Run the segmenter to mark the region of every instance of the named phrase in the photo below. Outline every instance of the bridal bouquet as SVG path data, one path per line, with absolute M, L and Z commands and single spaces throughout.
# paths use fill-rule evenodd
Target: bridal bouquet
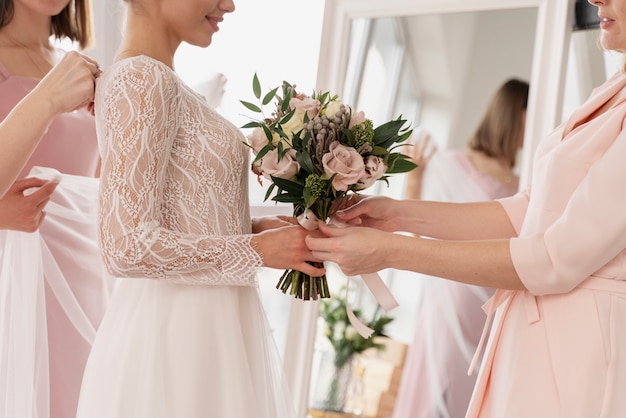
M 318 219 L 327 221 L 350 193 L 356 193 L 369 187 L 377 181 L 387 181 L 388 174 L 408 172 L 417 166 L 406 155 L 394 150 L 412 134 L 405 121 L 400 117 L 374 128 L 373 123 L 362 111 L 356 111 L 328 91 L 316 91 L 310 96 L 297 91 L 296 86 L 284 81 L 281 86 L 274 88 L 263 94 L 257 74 L 253 78 L 253 92 L 259 104 L 240 100 L 247 109 L 260 114 L 261 118 L 248 123 L 241 128 L 253 128 L 247 139 L 255 155 L 251 170 L 259 177 L 271 181 L 264 200 L 273 195 L 272 201 L 293 204 L 293 214 L 306 229 L 315 229 Z M 294 297 L 306 300 L 330 297 L 326 277 L 311 277 L 295 270 L 287 270 L 282 275 L 276 287 L 284 293 L 290 292 Z M 274 105 L 269 116 L 263 109 L 273 101 Z

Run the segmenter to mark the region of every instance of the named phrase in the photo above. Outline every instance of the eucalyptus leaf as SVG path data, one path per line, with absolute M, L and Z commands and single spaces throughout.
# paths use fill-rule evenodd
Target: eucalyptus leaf
M 259 80 L 257 74 L 255 73 L 253 77 L 253 92 L 256 98 L 259 99 L 261 96 L 261 88 Z
M 261 113 L 262 113 L 262 109 L 258 106 L 252 103 L 246 101 L 240 100 L 240 101 L 245 107 L 254 112 Z
M 259 122 L 250 122 L 240 127 L 243 129 L 250 128 L 254 128 L 264 126 Z
M 269 104 L 274 98 L 278 89 L 278 87 L 276 87 L 268 92 L 264 97 L 262 101 L 262 104 L 265 105 Z

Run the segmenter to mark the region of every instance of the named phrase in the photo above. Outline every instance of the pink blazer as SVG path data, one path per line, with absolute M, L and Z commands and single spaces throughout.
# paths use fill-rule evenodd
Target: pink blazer
M 488 314 L 487 324 L 494 318 L 493 324 L 468 412 L 466 417 L 549 418 L 557 417 L 578 418 L 598 417 L 615 418 L 626 416 L 626 401 L 622 395 L 626 383 L 626 335 L 623 331 L 626 315 L 626 131 L 623 126 L 626 115 L 626 99 L 619 100 L 608 111 L 588 122 L 582 122 L 626 86 L 626 76 L 618 73 L 593 92 L 590 98 L 567 121 L 552 132 L 538 147 L 535 157 L 531 186 L 511 197 L 499 200 L 519 235 L 510 241 L 510 252 L 515 269 L 528 291 L 498 290 L 484 307 Z

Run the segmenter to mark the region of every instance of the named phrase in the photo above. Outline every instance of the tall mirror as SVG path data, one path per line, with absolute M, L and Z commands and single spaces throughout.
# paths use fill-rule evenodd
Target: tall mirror
M 504 80 L 514 77 L 528 81 L 531 87 L 523 153 L 520 157 L 519 174 L 527 181 L 531 169 L 533 152 L 537 142 L 560 121 L 563 109 L 564 68 L 571 29 L 574 0 L 563 2 L 544 0 L 478 0 L 471 2 L 460 0 L 385 0 L 326 0 L 319 64 L 317 88 L 336 92 L 348 103 L 363 111 L 377 124 L 401 115 L 412 123 L 413 127 L 422 127 L 430 132 L 439 149 L 463 148 L 495 91 Z M 310 349 L 321 334 L 302 330 L 306 320 L 314 331 L 318 322 L 315 305 L 305 310 L 292 307 L 290 335 L 299 335 L 300 356 L 293 356 L 286 352 L 286 366 L 292 382 L 304 377 L 314 389 L 322 366 L 319 343 L 315 351 Z M 401 344 L 408 344 L 411 340 L 420 293 L 420 282 L 406 272 L 382 271 L 381 275 L 401 305 L 392 312 L 394 319 L 387 329 L 389 336 Z M 394 402 L 395 368 L 400 367 L 402 354 L 391 346 L 391 353 L 383 357 L 389 364 L 377 366 L 376 376 L 366 386 L 365 403 L 347 406 L 365 416 L 391 416 Z M 388 187 L 382 184 L 370 192 L 401 198 L 404 194 L 404 177 L 396 176 Z M 358 293 L 353 303 L 368 314 L 376 305 L 367 289 L 354 280 Z M 296 403 L 309 406 L 311 390 L 294 385 Z M 296 372 L 295 361 L 313 364 L 309 373 Z M 339 287 L 344 281 L 337 279 L 333 283 Z

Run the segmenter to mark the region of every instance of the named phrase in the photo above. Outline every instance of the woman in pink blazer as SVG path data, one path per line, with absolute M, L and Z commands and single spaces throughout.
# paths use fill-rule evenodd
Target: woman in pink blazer
M 347 275 L 373 272 L 387 268 L 404 269 L 466 283 L 499 289 L 484 307 L 487 314 L 485 329 L 493 322 L 489 338 L 484 334 L 475 357 L 484 356 L 466 417 L 547 418 L 626 417 L 626 333 L 623 329 L 626 318 L 626 172 L 626 68 L 594 91 L 588 100 L 540 144 L 536 152 L 531 184 L 518 194 L 492 202 L 460 204 L 422 201 L 403 201 L 380 197 L 366 198 L 338 215 L 339 219 L 362 227 L 336 228 L 320 224 L 320 228 L 330 238 L 311 238 L 307 241 L 315 256 L 336 262 Z M 626 0 L 589 0 L 597 7 L 601 22 L 601 45 L 607 50 L 626 51 Z M 390 233 L 396 231 L 413 232 L 415 236 Z

